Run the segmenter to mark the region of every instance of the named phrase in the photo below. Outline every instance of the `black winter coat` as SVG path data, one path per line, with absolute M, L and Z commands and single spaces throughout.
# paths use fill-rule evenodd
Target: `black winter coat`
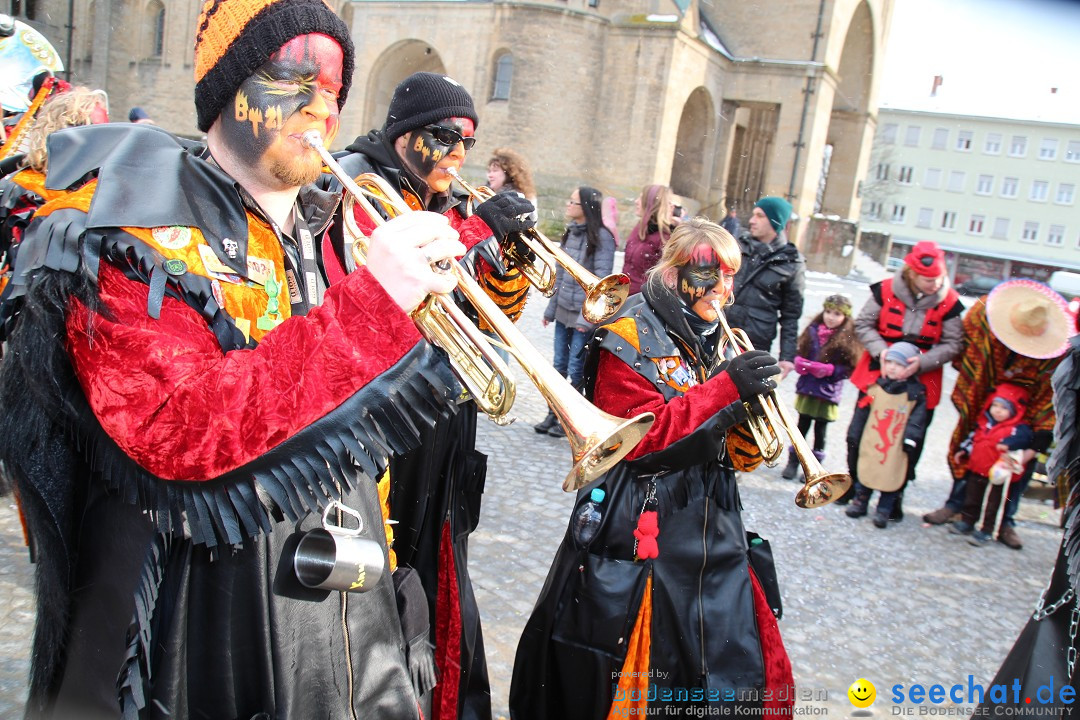
M 791 362 L 796 354 L 799 321 L 802 315 L 805 284 L 805 260 L 794 244 L 790 244 L 782 232 L 771 244 L 764 244 L 744 232 L 738 239 L 742 255 L 742 264 L 734 280 L 734 304 L 725 312 L 731 327 L 740 327 L 745 331 L 756 349 L 769 351 L 777 334 L 778 323 L 781 341 L 778 359 Z

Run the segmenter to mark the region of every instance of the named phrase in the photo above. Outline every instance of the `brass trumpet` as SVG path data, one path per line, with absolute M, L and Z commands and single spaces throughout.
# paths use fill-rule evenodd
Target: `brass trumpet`
M 458 262 L 447 262 L 447 268 L 437 263 L 436 270 L 452 273 L 458 283 L 458 288 L 493 329 L 539 390 L 562 426 L 571 445 L 574 466 L 562 484 L 565 491 L 577 490 L 595 480 L 619 461 L 637 445 L 656 420 L 651 412 L 627 420 L 603 412 L 590 403 L 544 359 Z M 514 384 L 509 369 L 482 334 L 449 296 L 435 294 L 428 297 L 411 315 L 424 338 L 448 352 L 452 369 L 483 411 L 500 423 L 514 401 Z M 354 258 L 359 265 L 366 262 L 366 237 L 355 221 L 353 210 L 356 204 L 378 226 L 387 221 L 371 201 L 376 202 L 391 218 L 412 210 L 390 185 L 377 174 L 363 174 L 354 181 L 326 149 L 317 130 L 303 133 L 303 141 L 318 153 L 325 164 L 345 189 L 343 215 L 346 229 L 352 236 Z
M 826 505 L 840 498 L 851 486 L 852 480 L 849 474 L 825 471 L 777 394 L 775 389 L 758 397 L 764 416 L 752 412 L 749 402 L 745 404 L 748 415 L 747 425 L 767 465 L 771 467 L 776 465 L 783 453 L 785 446 L 775 428 L 783 428 L 802 467 L 805 479 L 804 485 L 797 494 L 795 502 L 800 508 L 814 508 Z M 718 302 L 712 302 L 713 308 L 717 313 L 722 333 L 722 340 L 727 343 L 731 356 L 755 349 L 742 329 L 731 329 Z
M 534 227 L 521 233 L 522 241 L 535 254 L 535 259 L 531 261 L 523 257 L 512 243 L 503 253 L 543 295 L 549 297 L 555 292 L 556 268 L 560 264 L 587 293 L 582 308 L 583 317 L 590 323 L 598 324 L 614 315 L 626 300 L 629 293 L 629 279 L 625 274 L 617 273 L 600 278 L 580 265 L 557 244 L 553 242 Z M 479 204 L 495 196 L 494 191 L 485 186 L 474 187 L 462 178 L 452 167 L 445 171 Z

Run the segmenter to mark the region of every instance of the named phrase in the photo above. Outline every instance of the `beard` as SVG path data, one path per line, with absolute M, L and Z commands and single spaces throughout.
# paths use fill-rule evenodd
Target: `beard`
M 269 169 L 274 178 L 288 187 L 297 187 L 313 183 L 319 178 L 322 172 L 322 160 L 312 151 L 308 151 L 303 156 L 284 159 L 274 159 Z

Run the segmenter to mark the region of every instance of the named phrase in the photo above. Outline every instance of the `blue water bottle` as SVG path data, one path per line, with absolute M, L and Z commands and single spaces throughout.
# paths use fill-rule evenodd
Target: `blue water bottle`
M 602 503 L 606 495 L 604 490 L 600 488 L 594 488 L 591 492 L 589 501 L 583 504 L 578 510 L 574 517 L 573 530 L 574 538 L 580 546 L 588 545 L 596 535 L 600 527 L 602 519 Z

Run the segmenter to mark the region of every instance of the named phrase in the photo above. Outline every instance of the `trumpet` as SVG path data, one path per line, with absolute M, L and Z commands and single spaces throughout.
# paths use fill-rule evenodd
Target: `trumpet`
M 603 412 L 590 403 L 546 361 L 458 262 L 445 261 L 446 265 L 436 264 L 434 269 L 454 275 L 461 292 L 493 329 L 506 349 L 514 356 L 541 393 L 562 426 L 570 443 L 574 465 L 563 483 L 564 491 L 576 490 L 591 483 L 617 463 L 638 444 L 656 420 L 651 412 L 627 420 Z M 508 367 L 491 346 L 490 342 L 449 296 L 434 294 L 425 299 L 411 315 L 418 328 L 427 340 L 447 352 L 453 371 L 484 412 L 501 425 L 514 400 L 514 383 Z M 327 150 L 318 131 L 307 131 L 302 136 L 305 143 L 317 152 L 329 170 L 344 187 L 343 216 L 345 227 L 353 242 L 352 253 L 358 265 L 366 263 L 366 236 L 356 223 L 353 211 L 356 205 L 377 225 L 387 222 L 373 202 L 392 218 L 412 210 L 390 185 L 378 175 L 366 173 L 353 180 Z
M 826 505 L 840 498 L 851 486 L 852 480 L 849 474 L 825 471 L 777 394 L 775 389 L 758 397 L 764 415 L 759 415 L 751 410 L 749 403 L 745 403 L 748 416 L 747 425 L 767 465 L 771 467 L 776 465 L 782 455 L 785 446 L 776 429 L 783 428 L 802 467 L 805 479 L 804 485 L 797 494 L 795 502 L 800 508 L 814 508 Z M 723 338 L 733 356 L 755 349 L 742 329 L 731 329 L 718 302 L 713 301 L 712 305 L 718 316 Z
M 600 278 L 579 264 L 557 244 L 553 242 L 534 227 L 520 233 L 522 241 L 535 256 L 533 260 L 525 259 L 514 244 L 504 249 L 504 254 L 543 295 L 550 297 L 555 291 L 556 269 L 560 264 L 587 293 L 582 308 L 583 317 L 590 323 L 599 324 L 616 313 L 629 295 L 629 279 L 625 274 L 617 273 Z M 456 170 L 449 168 L 445 171 L 479 204 L 495 195 L 494 191 L 484 186 L 474 187 L 462 178 Z

